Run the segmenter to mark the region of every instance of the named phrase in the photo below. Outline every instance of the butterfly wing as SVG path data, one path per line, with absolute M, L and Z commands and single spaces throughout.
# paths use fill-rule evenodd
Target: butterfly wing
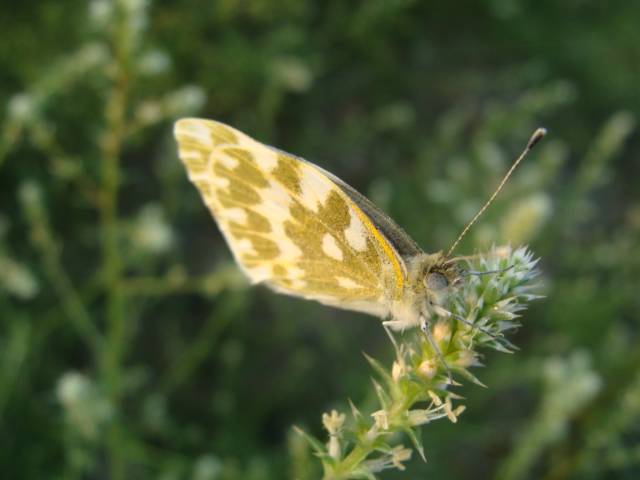
M 403 258 L 412 257 L 423 253 L 419 246 L 387 215 L 383 212 L 365 197 L 352 187 L 337 177 L 316 165 L 310 164 L 332 181 L 355 203 L 370 220 L 376 228 L 395 249 L 398 254 Z
M 332 175 L 307 161 L 265 145 L 226 125 L 214 121 L 197 119 L 182 119 L 176 123 L 174 132 L 179 145 L 179 154 L 187 169 L 190 180 L 196 185 L 231 249 L 237 262 L 253 282 L 263 282 L 280 292 L 316 300 L 323 303 L 382 316 L 387 315 L 389 300 L 401 298 L 406 267 L 396 247 L 374 223 L 370 216 L 372 211 L 385 215 L 349 186 Z M 384 216 L 397 229 L 404 234 L 388 217 Z

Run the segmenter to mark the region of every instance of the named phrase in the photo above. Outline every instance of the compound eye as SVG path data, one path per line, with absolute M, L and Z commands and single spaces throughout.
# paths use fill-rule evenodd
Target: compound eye
M 429 289 L 436 291 L 444 289 L 448 284 L 448 282 L 444 275 L 436 272 L 432 272 L 427 276 L 426 283 Z

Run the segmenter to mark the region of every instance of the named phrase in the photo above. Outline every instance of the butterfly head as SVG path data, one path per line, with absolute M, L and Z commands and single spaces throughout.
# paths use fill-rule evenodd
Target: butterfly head
M 409 284 L 415 293 L 422 294 L 428 305 L 441 305 L 445 299 L 460 288 L 462 281 L 462 272 L 457 261 L 446 256 L 441 253 L 434 254 L 424 254 L 416 256 L 409 266 L 410 272 L 409 278 L 410 278 Z

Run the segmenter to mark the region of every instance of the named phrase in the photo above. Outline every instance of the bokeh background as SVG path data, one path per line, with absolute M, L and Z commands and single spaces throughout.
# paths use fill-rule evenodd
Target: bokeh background
M 634 479 L 640 477 L 640 242 L 640 140 L 636 125 L 640 102 L 639 1 L 500 0 L 451 2 L 407 0 L 155 0 L 41 0 L 37 2 L 3 2 L 0 9 L 0 478 L 4 479 L 320 479 L 319 463 L 292 429 L 294 424 L 326 440 L 320 416 L 334 408 L 348 412 L 348 398 L 369 414 L 376 404 L 365 352 L 390 365 L 394 349 L 376 319 L 248 287 L 177 157 L 171 130 L 175 119 L 193 114 L 226 122 L 262 141 L 308 159 L 343 178 L 392 216 L 427 252 L 446 250 L 488 197 L 537 126 L 546 126 L 550 133 L 515 174 L 499 197 L 457 248 L 457 254 L 469 254 L 496 244 L 529 245 L 540 259 L 542 298 L 523 314 L 522 327 L 509 338 L 521 349 L 513 354 L 485 351 L 484 368 L 473 371 L 488 388 L 468 384 L 456 390 L 468 408 L 456 425 L 444 420 L 423 428 L 427 464 L 415 454 L 406 471 L 384 471 L 382 479 Z

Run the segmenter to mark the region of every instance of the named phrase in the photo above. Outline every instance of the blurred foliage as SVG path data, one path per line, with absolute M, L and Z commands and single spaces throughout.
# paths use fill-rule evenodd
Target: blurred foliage
M 349 397 L 367 414 L 375 401 L 363 352 L 391 362 L 394 349 L 376 320 L 248 287 L 180 164 L 170 132 L 174 119 L 191 114 L 224 121 L 260 140 L 314 161 L 359 189 L 396 220 L 427 251 L 446 250 L 485 201 L 535 128 L 543 124 L 551 131 L 456 250 L 459 255 L 496 243 L 528 244 L 541 258 L 546 297 L 523 315 L 523 327 L 509 339 L 522 349 L 510 356 L 486 353 L 487 370 L 477 374 L 488 390 L 471 384 L 455 392 L 466 397 L 467 409 L 456 425 L 439 422 L 425 430 L 422 438 L 428 463 L 414 457 L 403 472 L 385 472 L 382 478 L 544 478 L 637 478 L 640 473 L 640 343 L 638 338 L 640 274 L 640 144 L 635 125 L 640 103 L 637 88 L 640 45 L 637 39 L 638 2 L 485 1 L 477 2 L 246 0 L 93 0 L 3 2 L 0 17 L 0 125 L 0 475 L 4 480 L 21 478 L 298 479 L 319 478 L 319 468 L 303 439 L 291 431 L 293 423 L 323 439 L 321 413 L 347 409 Z

